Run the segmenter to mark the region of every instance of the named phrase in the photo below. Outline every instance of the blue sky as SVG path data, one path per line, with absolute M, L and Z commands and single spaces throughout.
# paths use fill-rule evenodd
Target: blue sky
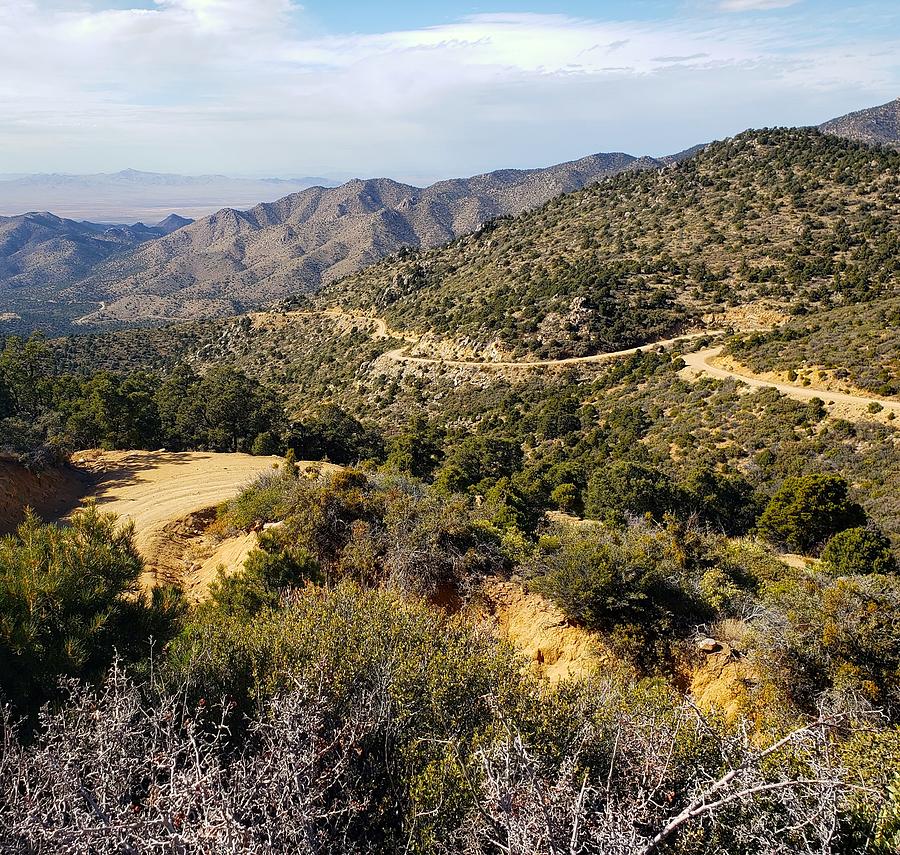
M 158 171 L 275 175 L 386 175 L 419 182 L 502 167 L 543 165 L 600 151 L 664 154 L 753 126 L 812 123 L 900 96 L 900 5 L 895 1 L 840 3 L 829 0 L 702 0 L 613 2 L 510 0 L 368 2 L 343 0 L 0 0 L 0 171 L 113 171 L 127 167 Z

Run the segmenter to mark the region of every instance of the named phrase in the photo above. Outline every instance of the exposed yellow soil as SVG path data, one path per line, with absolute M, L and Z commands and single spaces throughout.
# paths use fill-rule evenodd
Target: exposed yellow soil
M 210 584 L 216 579 L 220 567 L 227 572 L 234 572 L 242 568 L 248 556 L 258 546 L 258 536 L 254 531 L 229 538 L 216 544 L 213 552 L 208 556 L 197 566 L 191 568 L 189 580 L 191 586 L 188 591 L 190 595 L 200 598 L 208 591 Z
M 206 527 L 213 517 L 215 506 L 235 495 L 255 477 L 281 463 L 281 458 L 207 452 L 85 451 L 73 455 L 73 462 L 92 477 L 93 487 L 83 500 L 95 500 L 102 511 L 116 513 L 122 520 L 134 522 L 136 546 L 147 564 L 146 581 L 184 582 L 190 590 L 193 586 L 189 569 L 200 560 L 201 566 L 213 549 L 210 543 L 204 541 Z
M 493 578 L 485 581 L 482 592 L 488 617 L 495 622 L 498 634 L 520 650 L 529 661 L 533 674 L 551 684 L 596 673 L 605 669 L 620 669 L 622 664 L 597 634 L 571 624 L 556 605 L 536 593 L 525 591 L 520 583 Z M 756 673 L 748 660 L 735 653 L 726 642 L 718 642 L 714 652 L 698 653 L 699 658 L 687 670 L 685 688 L 702 711 L 723 713 L 729 721 L 752 710 L 751 691 L 756 682 Z
M 21 464 L 12 460 L 0 459 L 0 534 L 11 533 L 24 518 L 26 508 L 31 508 L 41 519 L 55 519 L 67 513 L 78 504 L 81 498 L 90 488 L 90 479 L 83 473 L 68 466 L 50 468 L 38 471 L 31 471 Z
M 727 308 L 722 311 L 704 315 L 702 319 L 708 326 L 713 327 L 739 329 L 744 331 L 757 330 L 769 330 L 784 323 L 789 320 L 791 316 L 787 306 L 775 304 L 765 301 Z
M 527 657 L 536 675 L 552 684 L 570 677 L 578 677 L 594 672 L 605 663 L 613 662 L 614 658 L 596 635 L 569 623 L 559 608 L 539 594 L 524 591 L 520 584 L 491 578 L 484 583 L 483 592 L 488 612 L 497 623 L 499 633 Z
M 722 711 L 728 721 L 734 721 L 741 715 L 745 715 L 752 710 L 752 702 L 750 690 L 756 681 L 756 673 L 746 659 L 737 657 L 726 644 L 723 649 L 715 653 L 701 654 L 703 658 L 691 671 L 688 690 L 699 708 L 706 712 Z
M 191 600 L 199 601 L 207 595 L 210 584 L 216 579 L 220 568 L 229 574 L 240 570 L 249 555 L 258 545 L 257 532 L 241 533 L 223 540 L 210 532 L 210 525 L 216 517 L 216 507 L 211 507 L 177 520 L 172 520 L 159 529 L 154 529 L 144 541 L 141 547 L 146 563 L 145 583 L 170 583 L 180 585 Z

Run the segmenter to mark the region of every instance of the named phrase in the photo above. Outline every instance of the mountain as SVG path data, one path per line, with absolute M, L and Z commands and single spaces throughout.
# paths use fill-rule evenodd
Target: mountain
M 872 145 L 880 145 L 900 149 L 900 97 L 888 103 L 875 107 L 854 112 L 828 121 L 818 127 L 822 132 Z
M 325 288 L 319 298 L 357 313 L 384 317 L 393 329 L 408 329 L 466 349 L 459 353 L 503 353 L 522 358 L 576 356 L 639 345 L 701 323 L 701 318 L 742 304 L 766 301 L 786 313 L 889 297 L 900 293 L 900 201 L 900 154 L 829 136 L 812 129 L 751 131 L 705 148 L 702 152 L 667 169 L 634 171 L 558 198 L 521 216 L 493 221 L 475 233 L 437 249 L 406 251 Z
M 352 335 L 358 316 L 385 318 L 390 329 L 421 335 L 416 354 L 454 359 L 550 359 L 582 356 L 643 345 L 693 329 L 766 325 L 793 316 L 803 319 L 845 307 L 840 316 L 847 325 L 878 300 L 894 306 L 900 295 L 900 152 L 872 148 L 807 129 L 748 131 L 730 140 L 714 143 L 674 166 L 622 173 L 513 217 L 497 218 L 468 235 L 435 248 L 407 248 L 343 279 L 326 284 L 315 296 L 284 301 L 264 315 L 178 325 L 155 332 L 112 333 L 97 347 L 92 336 L 68 340 L 75 364 L 111 367 L 126 353 L 129 367 L 170 361 L 175 337 L 206 366 L 237 361 L 249 374 L 297 388 L 343 390 L 352 397 L 358 369 L 378 357 L 379 342 Z M 141 254 L 193 234 L 195 225 L 139 249 Z M 860 337 L 856 361 L 864 362 L 870 350 Z M 343 310 L 343 322 L 319 313 L 336 308 Z M 834 347 L 834 365 L 850 362 Z M 380 343 L 383 351 L 397 343 Z
M 48 209 L 63 217 L 114 223 L 140 221 L 156 223 L 173 210 L 192 217 L 204 216 L 226 206 L 247 207 L 316 185 L 331 186 L 328 180 L 317 178 L 277 179 L 246 179 L 217 175 L 189 176 L 127 169 L 119 172 L 84 175 L 48 174 L 0 177 L 0 214 L 12 216 L 28 211 Z
M 86 289 L 107 294 L 107 306 L 90 318 L 100 323 L 138 318 L 178 318 L 229 314 L 297 292 L 313 291 L 405 247 L 434 247 L 474 230 L 487 220 L 528 210 L 552 198 L 624 171 L 664 168 L 669 161 L 612 153 L 594 155 L 544 169 L 503 170 L 468 178 L 442 181 L 423 189 L 386 179 L 354 180 L 335 188 L 316 187 L 243 211 L 225 209 L 99 267 L 85 284 Z
M 194 220 L 173 213 L 158 223 L 155 228 L 164 234 L 168 234 L 192 223 Z
M 76 295 L 66 290 L 70 283 L 79 280 L 98 264 L 148 241 L 158 239 L 193 221 L 173 215 L 154 228 L 142 224 L 109 226 L 88 222 L 78 222 L 44 212 L 0 218 L 0 332 L 30 329 L 32 324 L 52 332 L 67 320 L 90 311 L 102 297 L 83 289 Z

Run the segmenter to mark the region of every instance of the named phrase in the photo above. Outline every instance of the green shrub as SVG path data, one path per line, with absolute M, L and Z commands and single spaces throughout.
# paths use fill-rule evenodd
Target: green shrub
M 27 712 L 54 692 L 58 678 L 71 675 L 93 678 L 105 671 L 116 652 L 127 659 L 141 659 L 149 654 L 151 636 L 161 646 L 174 631 L 184 610 L 184 600 L 175 589 L 154 589 L 150 594 L 141 591 L 138 581 L 144 566 L 134 547 L 132 525 L 118 526 L 114 515 L 101 514 L 94 506 L 75 514 L 69 526 L 44 525 L 30 515 L 14 534 L 0 539 L 0 690 L 8 702 Z
M 576 514 L 583 509 L 582 499 L 577 486 L 571 483 L 563 483 L 558 485 L 551 491 L 550 498 L 552 504 L 562 512 L 570 514 Z
M 890 542 L 880 531 L 871 528 L 855 527 L 839 532 L 829 540 L 822 553 L 822 566 L 830 573 L 838 576 L 895 573 L 898 567 L 896 558 L 892 551 Z
M 317 561 L 304 549 L 285 550 L 272 534 L 264 533 L 260 539 L 260 547 L 249 554 L 243 567 L 237 572 L 227 576 L 221 569 L 210 589 L 211 601 L 215 608 L 229 614 L 251 616 L 264 608 L 277 606 L 281 597 L 289 590 L 320 579 L 320 569 Z
M 626 514 L 638 516 L 648 514 L 656 520 L 661 520 L 665 514 L 676 506 L 676 489 L 668 475 L 653 467 L 629 461 L 616 461 L 604 465 L 593 472 L 589 478 L 585 501 L 585 512 L 588 517 L 623 523 Z
M 288 473 L 271 472 L 261 474 L 234 498 L 221 505 L 218 510 L 218 525 L 225 530 L 248 530 L 257 524 L 278 521 L 285 511 L 286 496 L 296 482 Z
M 822 547 L 829 538 L 845 529 L 865 524 L 865 515 L 861 507 L 848 498 L 848 485 L 844 479 L 836 475 L 813 474 L 805 476 L 787 478 L 769 502 L 759 520 L 758 527 L 761 534 L 768 539 L 801 553 L 808 554 Z
M 764 587 L 763 603 L 775 618 L 775 624 L 756 635 L 760 662 L 765 664 L 769 679 L 780 686 L 783 693 L 804 709 L 813 709 L 822 692 L 835 691 L 863 697 L 887 710 L 893 718 L 900 712 L 900 641 L 896 629 L 896 616 L 900 607 L 900 580 L 896 576 L 878 575 L 840 577 L 823 586 L 812 574 L 799 571 Z
M 280 442 L 277 436 L 271 431 L 265 431 L 258 434 L 254 439 L 251 448 L 251 454 L 259 456 L 268 456 L 277 454 L 280 448 Z
M 670 653 L 671 645 L 688 632 L 691 626 L 709 617 L 710 612 L 700 598 L 698 586 L 690 580 L 679 560 L 681 549 L 668 532 L 656 532 L 637 527 L 621 530 L 598 528 L 561 531 L 549 550 L 540 551 L 529 564 L 533 588 L 557 603 L 568 618 L 588 628 L 611 634 L 623 654 L 649 668 L 658 667 Z
M 396 833 L 400 823 L 420 841 L 415 851 L 429 851 L 429 843 L 457 823 L 471 796 L 463 771 L 476 775 L 474 752 L 492 732 L 499 709 L 514 712 L 531 685 L 521 676 L 519 659 L 491 635 L 422 602 L 405 599 L 396 592 L 368 590 L 344 582 L 331 590 L 312 587 L 298 591 L 282 610 L 263 610 L 253 618 L 212 609 L 202 612 L 172 647 L 170 662 L 176 676 L 187 677 L 197 698 L 231 698 L 241 710 L 251 712 L 266 700 L 307 680 L 321 686 L 328 699 L 327 716 L 338 720 L 357 704 L 375 701 L 389 711 L 389 723 L 355 759 L 358 774 L 368 782 L 367 836 Z

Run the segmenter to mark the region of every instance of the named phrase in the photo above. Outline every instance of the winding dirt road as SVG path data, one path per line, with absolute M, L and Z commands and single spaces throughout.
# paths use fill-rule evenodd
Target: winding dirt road
M 557 368 L 580 364 L 598 363 L 643 352 L 669 348 L 680 343 L 714 335 L 718 331 L 703 331 L 657 341 L 637 347 L 579 357 L 572 357 L 557 359 L 525 361 L 490 361 L 445 359 L 432 357 L 413 356 L 407 353 L 407 347 L 399 348 L 388 352 L 383 356 L 398 362 L 417 364 L 425 364 L 493 370 L 512 369 Z
M 585 363 L 596 363 L 631 355 L 644 351 L 665 349 L 680 343 L 720 334 L 722 330 L 705 330 L 653 342 L 636 347 L 586 356 L 544 360 L 494 361 L 484 360 L 466 360 L 413 355 L 408 353 L 409 347 L 422 339 L 419 335 L 390 329 L 384 319 L 372 316 L 349 314 L 337 309 L 330 309 L 323 312 L 302 311 L 291 314 L 306 317 L 325 317 L 361 325 L 371 325 L 375 327 L 372 337 L 376 340 L 399 339 L 406 341 L 407 345 L 385 352 L 382 357 L 400 363 L 493 370 L 525 370 L 533 368 L 556 368 Z
M 721 334 L 724 330 L 706 330 L 649 343 L 642 346 L 587 356 L 558 359 L 526 361 L 493 361 L 446 359 L 438 357 L 416 356 L 408 353 L 410 345 L 416 343 L 420 337 L 390 329 L 384 319 L 372 316 L 346 314 L 337 308 L 322 312 L 304 312 L 296 314 L 339 319 L 362 325 L 374 325 L 373 338 L 380 340 L 399 338 L 407 341 L 406 345 L 386 352 L 383 357 L 399 363 L 444 366 L 488 370 L 526 370 L 536 368 L 557 368 L 586 363 L 599 363 L 645 351 L 666 349 L 681 343 Z M 721 354 L 723 347 L 714 347 L 682 355 L 687 367 L 685 371 L 691 377 L 702 373 L 721 379 L 734 379 L 754 388 L 772 387 L 792 399 L 807 401 L 818 398 L 829 404 L 839 404 L 857 410 L 876 403 L 883 407 L 883 413 L 900 413 L 900 401 L 885 399 L 778 382 L 714 365 L 711 361 Z
M 689 353 L 681 356 L 687 366 L 686 372 L 695 376 L 701 373 L 720 379 L 735 379 L 754 388 L 774 388 L 786 396 L 799 400 L 807 401 L 818 398 L 828 403 L 844 404 L 866 408 L 873 403 L 881 405 L 885 411 L 900 413 L 900 401 L 895 401 L 816 388 L 777 382 L 713 365 L 712 361 L 722 353 L 723 347 L 715 347 Z

